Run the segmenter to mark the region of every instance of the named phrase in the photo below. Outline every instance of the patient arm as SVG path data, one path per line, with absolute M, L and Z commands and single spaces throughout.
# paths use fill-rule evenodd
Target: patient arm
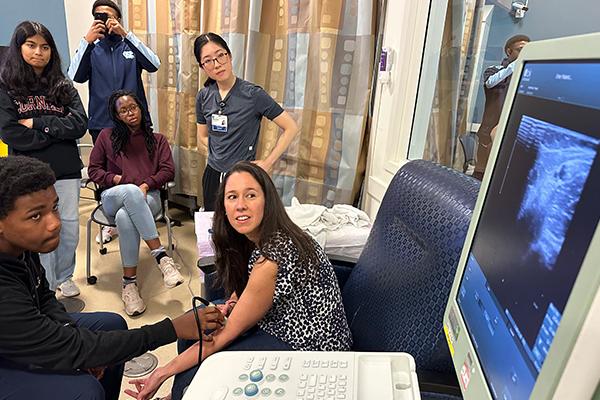
M 203 342 L 202 359 L 226 347 L 238 337 L 258 323 L 271 308 L 272 304 L 278 267 L 276 263 L 262 258 L 254 266 L 246 287 L 232 311 L 224 328 L 214 333 L 212 341 Z M 179 355 L 164 367 L 169 376 L 182 372 L 196 365 L 198 361 L 198 343 L 195 344 Z

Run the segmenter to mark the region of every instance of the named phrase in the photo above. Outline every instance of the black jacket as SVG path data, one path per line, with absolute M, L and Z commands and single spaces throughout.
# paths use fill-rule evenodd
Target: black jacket
M 172 323 L 169 319 L 137 329 L 117 331 L 103 331 L 93 332 L 87 329 L 75 327 L 72 319 L 50 290 L 37 254 L 25 252 L 20 259 L 0 253 L 0 357 L 22 365 L 60 371 L 70 371 L 87 368 L 108 366 L 122 362 L 176 340 L 176 334 Z
M 62 105 L 50 102 L 45 93 L 33 93 L 25 99 L 17 99 L 13 97 L 4 89 L 0 89 L 0 137 L 4 143 L 8 145 L 10 154 L 24 155 L 36 158 L 49 164 L 53 170 L 57 179 L 76 179 L 81 177 L 82 164 L 77 146 L 77 139 L 81 138 L 86 132 L 88 120 L 79 96 L 75 88 L 70 86 L 70 103 Z M 33 128 L 31 129 L 19 124 L 18 120 L 33 118 Z

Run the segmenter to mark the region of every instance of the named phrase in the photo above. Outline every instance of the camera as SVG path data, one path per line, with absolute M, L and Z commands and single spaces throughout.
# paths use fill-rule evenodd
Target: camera
M 96 20 L 101 20 L 105 25 L 108 19 L 109 18 L 108 13 L 102 12 L 96 12 L 98 13 L 94 13 L 94 19 Z
M 526 11 L 528 11 L 528 9 L 527 0 L 525 3 L 518 1 L 516 1 L 512 3 L 512 10 L 516 19 L 522 19 L 525 15 Z

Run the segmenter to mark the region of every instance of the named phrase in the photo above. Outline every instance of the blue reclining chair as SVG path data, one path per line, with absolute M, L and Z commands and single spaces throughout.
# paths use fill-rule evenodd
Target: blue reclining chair
M 479 181 L 458 172 L 421 159 L 408 163 L 399 170 L 387 189 L 365 247 L 356 265 L 350 269 L 345 265 L 334 265 L 340 283 L 346 313 L 354 341 L 353 351 L 408 352 L 415 358 L 422 399 L 455 398 L 460 392 L 445 340 L 442 325 L 443 315 L 479 189 Z M 222 296 L 222 291 L 213 292 L 211 286 L 215 272 L 206 275 L 207 298 L 215 299 Z
M 410 353 L 415 359 L 422 398 L 441 398 L 427 395 L 429 391 L 460 394 L 442 327 L 443 315 L 453 281 L 479 189 L 478 181 L 456 171 L 426 161 L 419 160 L 408 163 L 400 169 L 388 187 L 367 242 L 358 262 L 350 274 L 342 292 L 345 309 L 354 340 L 354 351 L 397 351 Z

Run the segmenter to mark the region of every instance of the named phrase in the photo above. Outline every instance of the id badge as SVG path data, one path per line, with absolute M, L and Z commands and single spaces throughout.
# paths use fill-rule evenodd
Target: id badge
M 215 132 L 225 133 L 227 132 L 227 128 L 228 120 L 226 115 L 214 114 L 213 113 L 211 119 L 211 123 L 212 131 Z

